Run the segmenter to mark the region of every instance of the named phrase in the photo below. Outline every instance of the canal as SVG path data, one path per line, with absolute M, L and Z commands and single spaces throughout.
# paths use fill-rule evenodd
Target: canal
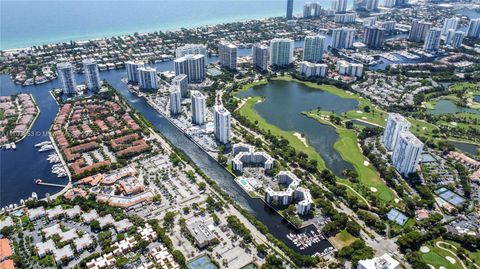
M 309 248 L 300 251 L 286 236 L 290 233 L 296 233 L 313 231 L 317 232 L 316 228 L 312 225 L 299 230 L 286 221 L 260 199 L 250 198 L 234 181 L 234 177 L 167 120 L 163 117 L 142 99 L 132 95 L 121 81 L 127 72 L 123 69 L 101 72 L 101 77 L 105 79 L 125 97 L 133 107 L 143 114 L 170 142 L 181 150 L 224 191 L 230 195 L 236 202 L 251 213 L 260 221 L 265 224 L 274 236 L 299 253 L 310 255 L 320 252 L 332 245 L 325 239 Z M 2 150 L 0 154 L 1 173 L 1 205 L 5 206 L 12 203 L 17 203 L 21 199 L 27 199 L 34 190 L 42 199 L 48 191 L 51 195 L 60 189 L 34 185 L 33 178 L 43 178 L 46 182 L 59 183 L 65 183 L 67 179 L 57 179 L 50 171 L 52 165 L 46 161 L 47 154 L 37 152 L 33 145 L 37 143 L 48 139 L 48 130 L 58 110 L 58 106 L 49 93 L 51 89 L 58 86 L 58 80 L 45 84 L 28 87 L 17 86 L 6 76 L 1 76 L 2 95 L 8 95 L 23 92 L 31 92 L 39 104 L 42 114 L 34 125 L 32 131 L 35 135 L 30 136 L 18 144 L 16 151 L 11 151 Z M 165 62 L 154 65 L 158 71 L 172 70 L 173 62 Z M 84 78 L 82 74 L 77 74 L 77 82 L 83 82 Z

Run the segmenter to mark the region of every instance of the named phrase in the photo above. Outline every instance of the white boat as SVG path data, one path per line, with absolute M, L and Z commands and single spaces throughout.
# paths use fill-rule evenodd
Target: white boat
M 15 143 L 11 143 L 11 148 L 15 150 L 16 148 L 16 144 Z
M 51 141 L 46 141 L 33 145 L 36 147 L 41 147 L 47 145 L 51 145 Z
M 10 144 L 6 144 L 5 146 L 5 150 L 6 148 L 7 150 L 11 148 L 11 145 Z
M 51 145 L 46 145 L 42 146 L 39 150 L 39 152 L 49 151 L 54 149 L 55 148 Z

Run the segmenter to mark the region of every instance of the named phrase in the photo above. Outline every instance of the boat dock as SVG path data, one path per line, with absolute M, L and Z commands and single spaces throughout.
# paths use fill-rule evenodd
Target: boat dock
M 38 182 L 37 182 L 36 183 L 37 185 L 41 185 L 48 186 L 57 187 L 64 188 L 68 186 L 66 185 L 52 183 Z

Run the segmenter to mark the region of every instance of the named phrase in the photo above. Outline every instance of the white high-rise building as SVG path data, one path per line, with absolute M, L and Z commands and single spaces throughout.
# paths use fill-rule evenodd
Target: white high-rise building
M 379 0 L 366 0 L 366 10 L 371 11 L 373 11 L 378 10 L 379 2 Z
M 67 62 L 62 62 L 64 63 L 58 63 L 56 67 L 57 67 L 57 74 L 60 79 L 63 91 L 66 94 L 77 94 L 76 84 L 76 80 L 74 72 L 74 67 L 71 63 Z
M 205 56 L 201 54 L 191 55 L 193 54 L 189 54 L 174 60 L 175 75 L 183 74 L 187 75 L 188 81 L 189 83 L 193 83 L 204 82 L 206 75 Z
M 362 77 L 363 73 L 363 65 L 358 63 L 351 63 L 344 60 L 338 60 L 336 64 L 336 69 L 340 75 L 346 75 L 359 78 Z
M 480 18 L 476 18 L 478 19 L 473 19 L 470 21 L 467 33 L 467 36 L 475 38 L 480 38 Z
M 101 85 L 101 81 L 98 66 L 95 60 L 93 59 L 87 59 L 82 61 L 83 65 L 84 73 L 85 75 L 87 88 L 92 91 L 97 91 L 100 89 Z
M 461 31 L 455 31 L 455 32 L 451 41 L 448 45 L 449 45 L 454 48 L 460 48 L 463 42 L 463 39 L 465 35 L 465 33 Z
M 224 144 L 226 144 L 230 142 L 231 134 L 231 115 L 229 111 L 222 106 L 215 106 L 214 109 L 214 117 L 215 135 L 216 139 L 220 142 Z
M 205 45 L 199 44 L 184 44 L 186 45 L 177 48 L 175 52 L 175 54 L 176 58 L 180 58 L 190 54 L 196 55 L 194 54 L 200 54 L 206 56 L 207 56 L 207 48 Z
M 454 18 L 445 19 L 442 30 L 442 35 L 447 35 L 448 30 L 452 29 L 456 31 L 458 26 L 459 20 L 460 19 L 456 17 L 452 17 Z
M 396 0 L 385 0 L 383 4 L 384 7 L 388 7 L 390 8 L 395 6 L 396 4 Z
M 204 95 L 201 92 L 197 91 L 192 91 L 191 94 L 191 103 L 192 117 L 192 121 L 194 124 L 201 125 L 205 123 L 206 119 L 206 99 Z
M 293 62 L 294 42 L 292 39 L 285 38 L 281 39 L 277 38 L 271 40 L 270 45 L 270 62 L 272 66 L 283 67 L 289 65 Z
M 180 89 L 182 97 L 183 97 L 187 96 L 188 92 L 188 79 L 187 75 L 183 74 L 179 74 L 172 79 L 172 85 L 174 85 L 180 87 Z
M 347 9 L 347 0 L 333 0 L 332 3 L 332 8 L 335 12 L 336 13 L 345 13 Z
M 137 69 L 138 73 L 138 80 L 139 88 L 144 89 L 150 89 L 148 90 L 154 89 L 158 89 L 157 78 L 156 72 L 156 68 L 146 67 L 141 67 Z
M 309 36 L 305 37 L 304 45 L 303 58 L 304 61 L 314 62 L 316 63 L 322 61 L 324 48 L 325 36 L 317 35 L 315 36 Z
M 176 115 L 180 113 L 181 113 L 181 91 L 179 86 L 172 86 L 170 89 L 170 111 L 172 115 Z
M 383 143 L 387 150 L 393 151 L 396 144 L 399 136 L 401 132 L 408 131 L 411 125 L 403 116 L 397 113 L 389 113 L 387 123 L 384 131 L 383 138 Z
M 332 48 L 341 49 L 349 49 L 353 47 L 353 45 L 355 34 L 355 29 L 351 28 L 342 27 L 342 28 L 333 29 L 332 38 Z
M 269 46 L 257 43 L 253 45 L 252 50 L 252 63 L 254 67 L 258 70 L 263 71 L 267 71 L 269 62 Z
M 316 18 L 320 17 L 321 11 L 321 7 L 319 3 L 320 2 L 306 2 L 304 6 L 303 13 L 303 18 Z
M 126 63 L 127 75 L 128 81 L 131 82 L 137 83 L 139 82 L 138 73 L 138 68 L 144 67 L 144 63 L 142 62 L 131 61 L 127 61 Z
M 393 152 L 392 158 L 392 162 L 395 167 L 402 175 L 407 176 L 411 173 L 415 172 L 419 162 L 420 156 L 422 153 L 423 147 L 423 143 L 416 137 L 408 131 L 404 132 L 401 132 L 398 138 L 398 140 Z
M 353 12 L 348 12 L 350 13 L 345 13 L 335 14 L 334 17 L 334 22 L 339 23 L 355 23 L 356 21 L 356 19 L 357 13 Z
M 309 77 L 325 77 L 326 75 L 327 65 L 325 64 L 321 64 L 304 61 L 300 63 L 299 68 L 299 73 L 304 76 L 308 78 Z
M 429 31 L 432 26 L 432 24 L 428 22 L 416 20 L 416 19 L 412 21 L 411 29 L 410 30 L 408 39 L 411 41 L 418 42 L 424 41 L 428 31 Z
M 390 34 L 394 32 L 395 30 L 396 22 L 394 21 L 384 21 L 382 22 L 377 22 L 376 25 L 381 28 L 385 29 L 386 34 Z
M 375 26 L 377 21 L 377 17 L 375 16 L 371 16 L 373 17 L 369 17 L 363 18 L 363 26 L 366 27 Z
M 221 66 L 228 68 L 233 70 L 237 68 L 237 53 L 238 49 L 237 46 L 233 45 L 234 44 L 227 42 L 223 41 L 218 44 L 219 60 Z
M 427 33 L 424 43 L 423 49 L 426 51 L 436 52 L 439 50 L 440 46 L 441 29 L 437 28 L 431 28 Z

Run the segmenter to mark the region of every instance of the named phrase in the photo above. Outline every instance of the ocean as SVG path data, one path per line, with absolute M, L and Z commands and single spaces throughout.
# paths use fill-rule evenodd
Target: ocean
M 117 0 L 0 0 L 0 28 L 0 49 L 22 48 L 31 46 L 76 40 L 84 40 L 138 32 L 150 32 L 162 30 L 170 30 L 222 23 L 264 18 L 278 16 L 284 16 L 286 11 L 286 0 L 139 0 L 135 1 Z M 301 14 L 306 0 L 295 0 L 294 5 L 294 14 Z M 320 4 L 327 9 L 331 6 L 331 0 L 320 0 Z M 349 0 L 349 5 L 353 5 L 353 0 Z

